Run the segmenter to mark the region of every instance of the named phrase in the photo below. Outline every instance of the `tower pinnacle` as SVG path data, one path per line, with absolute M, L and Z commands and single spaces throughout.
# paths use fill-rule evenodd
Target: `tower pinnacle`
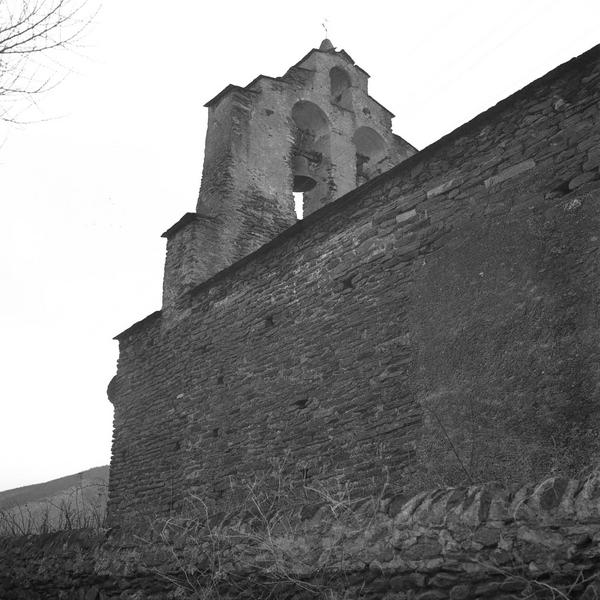
M 319 49 L 319 50 L 324 51 L 334 51 L 335 49 L 331 41 L 327 38 L 325 38 L 321 43 Z

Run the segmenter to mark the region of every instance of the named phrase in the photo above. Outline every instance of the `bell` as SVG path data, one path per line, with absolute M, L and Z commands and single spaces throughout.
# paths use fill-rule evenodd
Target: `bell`
M 308 167 L 308 159 L 302 155 L 294 155 L 292 160 L 293 184 L 293 192 L 305 192 L 311 190 L 316 186 L 317 182 L 310 173 Z

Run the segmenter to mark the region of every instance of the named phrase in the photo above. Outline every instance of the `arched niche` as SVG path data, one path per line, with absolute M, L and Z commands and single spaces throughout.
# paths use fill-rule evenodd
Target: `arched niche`
M 346 71 L 339 67 L 334 67 L 329 71 L 330 81 L 330 92 L 332 102 L 345 108 L 351 108 L 351 100 L 349 91 L 351 87 L 351 81 L 350 77 Z
M 387 167 L 386 163 L 388 159 L 386 143 L 380 134 L 370 127 L 362 126 L 357 129 L 352 138 L 356 151 L 356 180 L 357 186 L 362 184 L 383 172 Z
M 329 120 L 323 110 L 311 101 L 300 100 L 294 105 L 291 113 L 293 142 L 291 159 L 292 175 L 292 192 L 304 193 L 303 206 L 305 215 L 311 212 L 318 206 L 328 199 L 330 194 L 328 173 L 331 163 L 330 134 L 330 125 Z
M 311 132 L 314 136 L 318 137 L 329 133 L 329 121 L 323 110 L 314 103 L 306 100 L 302 100 L 295 103 L 292 109 L 292 119 L 297 128 Z

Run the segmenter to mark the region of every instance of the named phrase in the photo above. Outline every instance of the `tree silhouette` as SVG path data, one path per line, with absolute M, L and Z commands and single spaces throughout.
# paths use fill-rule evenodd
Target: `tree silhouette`
M 90 8 L 88 0 L 0 0 L 0 120 L 18 122 L 17 114 L 24 106 L 22 101 L 26 99 L 25 106 L 36 103 L 36 96 L 51 89 L 61 80 L 64 68 L 61 62 L 61 54 L 67 49 L 72 49 L 84 30 L 88 26 L 95 14 Z

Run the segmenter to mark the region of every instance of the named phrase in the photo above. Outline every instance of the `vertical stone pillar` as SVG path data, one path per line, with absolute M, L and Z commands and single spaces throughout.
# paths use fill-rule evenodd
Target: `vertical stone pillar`
M 168 313 L 185 311 L 186 303 L 186 294 L 197 284 L 208 279 L 214 274 L 226 266 L 217 243 L 219 228 L 218 219 L 196 213 L 188 213 L 161 236 L 167 238 L 167 248 L 163 284 L 163 309 Z

